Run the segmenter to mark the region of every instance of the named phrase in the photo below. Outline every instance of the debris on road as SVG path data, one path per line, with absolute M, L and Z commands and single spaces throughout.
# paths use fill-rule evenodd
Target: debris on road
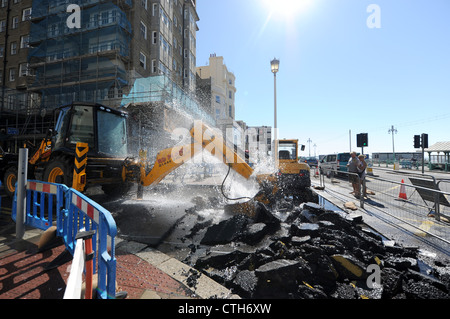
M 394 299 L 416 298 L 445 299 L 450 298 L 450 268 L 448 261 L 437 261 L 429 268 L 422 270 L 418 249 L 384 244 L 380 235 L 359 226 L 363 221 L 361 215 L 357 213 L 347 214 L 343 212 L 327 210 L 315 203 L 308 203 L 286 209 L 270 211 L 262 204 L 258 204 L 256 217 L 252 218 L 242 215 L 236 215 L 213 225 L 205 225 L 206 231 L 200 242 L 195 244 L 197 249 L 192 249 L 185 261 L 242 297 L 247 298 L 262 298 L 355 299 L 362 298 L 381 299 L 385 298 Z

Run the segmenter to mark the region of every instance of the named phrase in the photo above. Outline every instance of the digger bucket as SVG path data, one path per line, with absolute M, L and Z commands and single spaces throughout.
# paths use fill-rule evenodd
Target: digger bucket
M 230 204 L 225 205 L 224 209 L 226 214 L 236 215 L 238 214 L 242 214 L 255 219 L 256 213 L 257 204 L 254 198 L 246 202 Z
M 225 213 L 233 215 L 242 214 L 254 219 L 258 217 L 261 211 L 262 205 L 269 205 L 270 202 L 263 191 L 260 191 L 255 197 L 245 202 L 236 203 L 232 204 L 228 204 L 224 206 Z

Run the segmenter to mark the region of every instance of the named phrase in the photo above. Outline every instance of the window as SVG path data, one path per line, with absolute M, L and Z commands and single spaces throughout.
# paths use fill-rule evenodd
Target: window
M 2 20 L 1 22 L 0 20 L 0 32 L 2 32 L 6 31 L 6 20 Z
M 29 75 L 28 68 L 29 70 L 29 66 L 28 63 L 21 63 L 19 66 L 19 77 L 21 77 Z
M 143 38 L 146 39 L 147 39 L 147 26 L 141 21 L 140 27 L 140 31 Z
M 141 4 L 145 9 L 146 11 L 148 8 L 148 0 L 141 0 Z
M 157 64 L 155 59 L 153 59 L 152 62 L 152 73 L 156 73 L 157 71 Z
M 109 87 L 108 94 L 108 99 L 114 99 L 115 95 L 115 87 L 111 87 L 110 89 Z
M 98 136 L 99 134 L 98 144 L 99 152 L 112 155 L 115 157 L 126 157 L 128 153 L 127 152 L 127 132 L 126 119 L 125 117 L 99 110 L 97 113 L 98 121 L 97 126 Z
M 17 42 L 12 42 L 11 45 L 11 55 L 13 55 L 17 54 Z
M 72 121 L 72 123 L 69 134 L 69 143 L 74 144 L 78 142 L 83 142 L 88 144 L 90 148 L 95 148 L 94 139 L 94 132 L 93 111 L 92 107 L 79 106 L 75 106 Z
M 107 11 L 101 13 L 101 25 L 105 25 L 109 23 L 109 12 Z
M 12 20 L 12 29 L 17 29 L 19 24 L 19 17 L 17 16 L 15 17 L 13 17 Z
M 26 21 L 31 19 L 32 9 L 33 8 L 27 8 L 22 11 L 22 21 Z
M 3 57 L 4 55 L 4 46 L 0 46 L 0 57 Z
M 158 33 L 157 31 L 153 31 L 152 34 L 152 44 L 157 44 Z
M 229 91 L 229 99 L 232 99 L 232 91 Z
M 9 74 L 9 81 L 12 82 L 16 80 L 16 69 L 10 69 Z
M 219 105 L 221 101 L 220 100 L 220 96 L 216 95 L 215 100 L 216 98 L 216 103 L 219 103 Z
M 280 141 L 279 144 L 278 148 L 279 150 L 279 159 L 284 160 L 282 159 L 292 160 L 296 160 L 297 151 L 296 144 L 294 143 L 284 142 Z
M 29 35 L 25 35 L 27 36 L 21 36 L 20 46 L 21 50 L 23 48 L 28 48 L 29 46 Z
M 153 16 L 157 16 L 158 12 L 158 5 L 159 4 L 155 3 L 153 5 L 153 10 L 152 12 Z
M 146 55 L 141 52 L 140 53 L 139 59 L 141 67 L 144 67 L 142 68 L 146 69 Z

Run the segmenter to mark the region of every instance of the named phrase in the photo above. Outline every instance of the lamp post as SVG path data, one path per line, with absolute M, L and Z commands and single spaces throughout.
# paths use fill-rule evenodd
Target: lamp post
M 277 138 L 278 140 L 277 133 L 277 102 L 276 81 L 276 75 L 279 70 L 279 66 L 280 62 L 278 59 L 274 58 L 271 62 L 271 70 L 274 75 L 274 148 L 275 162 L 277 162 L 278 158 L 278 151 Z
M 311 146 L 312 140 L 309 138 L 307 142 L 309 143 L 309 157 L 311 157 Z
M 396 169 L 396 165 L 395 164 L 396 160 L 395 149 L 394 138 L 394 134 L 397 134 L 398 131 L 397 131 L 393 125 L 392 125 L 391 129 L 389 129 L 388 133 L 391 134 L 392 134 L 392 138 L 393 152 L 394 167 L 394 171 Z

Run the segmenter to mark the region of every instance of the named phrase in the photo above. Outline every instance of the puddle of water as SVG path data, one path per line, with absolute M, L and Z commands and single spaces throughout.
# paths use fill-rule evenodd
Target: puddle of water
M 336 206 L 335 205 L 324 198 L 318 194 L 319 202 L 318 204 L 325 208 L 327 210 L 329 210 L 343 212 L 343 210 Z

